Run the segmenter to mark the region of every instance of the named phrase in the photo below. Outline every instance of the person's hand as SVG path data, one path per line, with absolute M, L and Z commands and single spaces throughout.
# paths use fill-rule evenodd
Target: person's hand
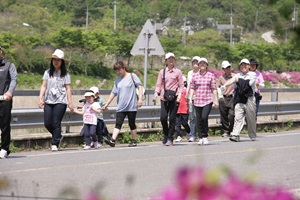
M 155 95 L 152 99 L 152 100 L 155 104 L 156 101 L 156 99 Z
M 220 88 L 220 89 L 222 93 L 223 94 L 226 89 L 226 88 L 223 84 Z
M 107 110 L 108 105 L 104 104 L 106 105 L 102 106 L 102 110 Z
M 176 99 L 176 102 L 179 103 L 180 103 L 181 95 L 182 94 L 179 94 Z
M 3 96 L 7 97 L 6 98 L 6 101 L 11 101 L 12 99 L 12 94 L 8 92 L 6 92 Z
M 218 109 L 219 105 L 218 101 L 216 101 L 213 103 L 213 107 L 216 109 Z
M 38 104 L 38 107 L 41 108 L 43 107 L 45 103 L 43 102 L 45 101 L 40 100 Z
M 72 113 L 73 111 L 74 113 L 74 108 L 72 104 L 73 103 L 68 103 L 68 107 Z
M 142 107 L 143 103 L 142 99 L 141 101 L 140 99 L 138 102 L 138 107 Z

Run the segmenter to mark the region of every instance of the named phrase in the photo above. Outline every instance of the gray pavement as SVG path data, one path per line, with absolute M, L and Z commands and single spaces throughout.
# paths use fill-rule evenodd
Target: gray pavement
M 107 147 L 97 150 L 85 151 L 79 148 L 67 149 L 58 152 L 42 151 L 21 152 L 12 154 L 9 158 L 0 160 L 0 181 L 7 180 L 11 185 L 3 190 L 0 183 L 0 200 L 21 199 L 64 199 L 82 199 L 92 188 L 101 193 L 106 197 L 112 198 L 121 197 L 128 199 L 150 199 L 153 195 L 158 194 L 167 186 L 174 184 L 175 172 L 180 166 L 201 166 L 208 169 L 215 169 L 222 166 L 226 166 L 242 177 L 257 177 L 257 183 L 273 185 L 279 184 L 289 188 L 297 193 L 300 187 L 300 130 L 272 134 L 261 134 L 256 141 L 250 141 L 246 135 L 242 135 L 242 142 L 238 143 L 230 142 L 227 138 L 215 137 L 210 137 L 210 145 L 198 147 L 197 143 L 180 142 L 171 147 L 162 146 L 160 142 L 142 143 L 135 148 L 129 148 L 123 145 L 118 145 L 114 148 Z

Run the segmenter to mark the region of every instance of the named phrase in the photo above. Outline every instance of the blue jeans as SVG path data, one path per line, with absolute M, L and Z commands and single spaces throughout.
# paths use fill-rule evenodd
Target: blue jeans
M 192 138 L 196 138 L 195 129 L 196 126 L 195 125 L 196 116 L 195 107 L 194 105 L 189 105 L 189 111 L 190 127 L 190 132 L 188 136 L 190 137 L 188 138 L 194 137 Z
M 51 144 L 54 145 L 59 146 L 59 143 L 62 136 L 61 133 L 61 123 L 63 118 L 66 111 L 67 105 L 65 104 L 45 104 L 44 107 L 44 124 L 46 128 L 52 135 L 52 139 Z

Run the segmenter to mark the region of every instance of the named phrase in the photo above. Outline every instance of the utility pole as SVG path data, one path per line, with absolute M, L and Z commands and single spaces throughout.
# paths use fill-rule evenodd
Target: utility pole
M 87 5 L 86 16 L 86 31 L 88 31 L 88 15 L 89 9 Z
M 183 32 L 182 41 L 184 46 L 186 46 L 186 15 L 185 13 L 184 21 Z
M 232 10 L 232 6 L 231 4 L 231 8 L 230 19 L 230 46 L 233 46 L 232 33 L 232 15 L 233 17 Z
M 298 22 L 298 8 L 296 4 L 294 4 L 293 12 L 293 16 L 292 20 L 293 24 L 293 28 L 294 30 L 297 26 Z

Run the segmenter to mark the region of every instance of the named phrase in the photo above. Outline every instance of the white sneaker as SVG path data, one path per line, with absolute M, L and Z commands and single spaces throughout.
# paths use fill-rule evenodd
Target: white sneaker
M 204 145 L 208 145 L 209 143 L 208 138 L 203 138 L 203 143 Z
M 190 137 L 188 141 L 190 142 L 194 142 L 195 140 L 195 138 L 194 137 Z
M 203 144 L 203 139 L 199 139 L 199 142 L 196 144 L 201 145 Z
M 1 148 L 0 155 L 0 159 L 8 158 L 7 157 L 8 155 L 6 150 L 2 149 Z
M 175 141 L 175 142 L 179 142 L 182 141 L 182 137 L 178 136 L 176 140 Z
M 58 149 L 56 145 L 52 145 L 51 148 L 52 151 L 58 151 Z
M 94 142 L 91 142 L 90 147 L 94 147 Z
M 97 149 L 102 147 L 103 145 L 97 142 L 92 143 L 94 144 L 94 148 Z
M 82 149 L 86 150 L 90 150 L 91 148 L 91 146 L 87 145 Z

